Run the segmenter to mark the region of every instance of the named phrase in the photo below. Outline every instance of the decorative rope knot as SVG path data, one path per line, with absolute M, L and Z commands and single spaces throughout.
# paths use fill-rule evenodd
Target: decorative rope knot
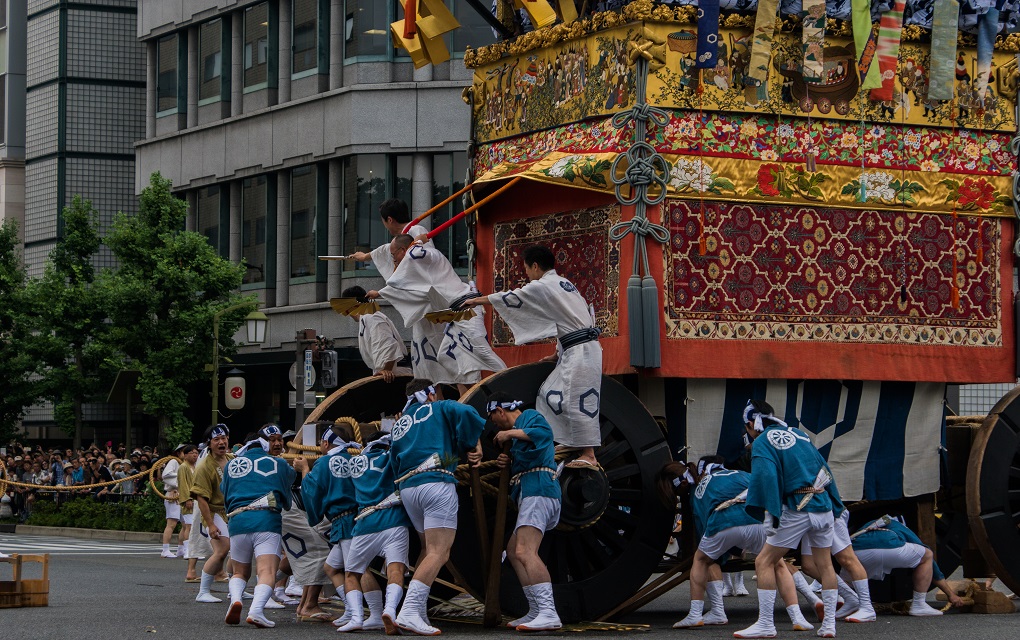
M 615 241 L 619 241 L 631 233 L 642 238 L 650 236 L 659 242 L 664 244 L 668 242 L 669 238 L 668 228 L 652 222 L 645 216 L 636 217 L 616 224 L 611 227 L 609 232 L 611 240 Z
M 611 122 L 615 128 L 621 129 L 631 122 L 647 122 L 651 121 L 660 126 L 666 126 L 669 121 L 669 114 L 663 109 L 656 107 L 644 102 L 639 102 L 635 106 L 628 110 L 615 114 Z
M 668 162 L 647 142 L 635 142 L 625 153 L 617 156 L 611 166 L 610 176 L 616 187 L 617 200 L 627 206 L 642 202 L 648 205 L 658 204 L 666 197 L 667 179 L 669 172 Z M 630 197 L 625 197 L 623 191 L 625 184 L 631 188 Z M 621 169 L 625 160 L 627 164 L 625 170 Z

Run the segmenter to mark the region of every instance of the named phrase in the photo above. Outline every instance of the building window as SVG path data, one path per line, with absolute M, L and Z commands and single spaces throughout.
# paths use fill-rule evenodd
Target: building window
M 168 113 L 178 110 L 179 105 L 180 47 L 180 38 L 178 34 L 173 34 L 157 40 L 157 111 L 161 113 Z
M 6 0 L 0 0 L 0 144 L 6 144 L 6 92 L 8 65 L 8 40 L 7 17 L 7 4 Z
M 293 74 L 297 74 L 318 69 L 319 33 L 319 0 L 293 0 Z
M 345 58 L 353 58 L 361 56 L 387 56 L 392 49 L 389 28 L 392 16 L 396 15 L 391 2 L 376 0 L 347 0 L 345 4 Z
M 197 200 L 197 231 L 206 237 L 209 243 L 220 253 L 221 190 L 217 184 L 199 190 Z
M 316 275 L 317 257 L 317 224 L 318 200 L 317 167 L 313 165 L 295 168 L 291 174 L 291 277 L 296 278 Z
M 267 250 L 268 187 L 266 175 L 244 179 L 242 183 L 242 256 L 247 268 L 242 284 L 262 283 L 266 281 L 267 259 Z
M 365 154 L 345 158 L 343 168 L 344 224 L 344 251 L 348 254 L 358 251 L 369 251 L 382 244 L 389 241 L 390 237 L 382 223 L 378 213 L 378 206 L 388 198 L 387 179 L 387 156 L 383 154 Z
M 450 154 L 438 154 L 433 157 L 433 205 L 437 205 L 455 192 L 464 187 L 468 162 L 466 152 L 457 152 Z M 466 224 L 460 222 L 443 231 L 432 239 L 435 245 L 450 261 L 457 268 L 466 268 L 468 264 L 466 245 L 468 237 L 468 230 Z M 431 228 L 435 228 L 463 210 L 462 198 L 458 198 L 431 216 Z
M 244 74 L 243 85 L 245 89 L 261 88 L 268 85 L 269 37 L 269 7 L 268 2 L 264 2 L 244 10 Z
M 222 82 L 223 30 L 223 22 L 220 18 L 201 25 L 199 31 L 200 80 L 199 93 L 199 100 L 214 100 L 221 98 Z
M 493 44 L 496 39 L 492 32 L 492 29 L 478 13 L 465 3 L 454 0 L 447 0 L 447 4 L 461 26 L 448 34 L 447 46 L 452 53 L 463 53 L 467 47 L 477 48 Z

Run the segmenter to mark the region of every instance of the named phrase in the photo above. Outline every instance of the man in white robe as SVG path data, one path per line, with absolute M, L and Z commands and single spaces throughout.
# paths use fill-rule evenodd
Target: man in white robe
M 410 235 L 403 234 L 395 237 L 391 244 L 391 252 L 396 268 L 383 290 L 368 292 L 367 298 L 383 297 L 392 303 L 401 315 L 407 327 L 416 328 L 424 321 L 427 313 L 451 308 L 456 309 L 476 292 L 457 275 L 449 261 L 438 250 L 416 243 Z M 437 326 L 443 327 L 443 338 L 437 349 L 426 343 L 416 343 L 413 362 L 433 360 L 441 373 L 431 378 L 435 383 L 457 384 L 463 394 L 470 385 L 480 381 L 480 371 L 499 371 L 506 368 L 505 363 L 493 353 L 487 339 L 483 315 L 479 313 L 469 319 Z M 420 377 L 416 367 L 415 376 Z
M 557 363 L 553 371 L 540 387 L 535 407 L 550 424 L 561 451 L 578 451 L 578 457 L 566 465 L 572 468 L 597 467 L 594 451 L 601 443 L 599 416 L 602 368 L 602 352 L 591 308 L 572 283 L 556 273 L 554 253 L 545 246 L 533 245 L 525 249 L 523 257 L 525 270 L 530 281 L 521 288 L 473 298 L 463 302 L 465 306 L 491 305 L 508 324 L 514 335 L 516 345 L 557 337 L 557 353 L 549 358 Z
M 380 376 L 387 382 L 391 382 L 398 376 L 413 376 L 411 368 L 396 366 L 409 353 L 406 346 L 392 322 L 384 313 L 378 311 L 370 314 L 350 314 L 352 318 L 359 323 L 358 343 L 360 355 L 373 374 Z M 367 293 L 363 288 L 356 286 L 345 289 L 342 293 L 343 298 L 353 298 L 364 299 Z
M 396 198 L 392 198 L 385 201 L 380 205 L 379 210 L 383 225 L 393 237 L 404 233 L 404 228 L 411 220 L 407 204 L 403 201 Z M 390 254 L 390 244 L 386 242 L 370 252 L 356 252 L 351 256 L 354 260 L 362 262 L 371 262 L 383 278 L 388 281 L 396 267 Z M 428 230 L 420 225 L 413 225 L 406 233 L 417 239 L 427 234 Z M 424 242 L 426 247 L 434 248 L 434 245 L 430 239 Z

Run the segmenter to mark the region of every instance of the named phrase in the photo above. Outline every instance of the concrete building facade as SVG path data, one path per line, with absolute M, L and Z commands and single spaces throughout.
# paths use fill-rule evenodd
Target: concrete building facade
M 256 294 L 271 319 L 269 339 L 259 347 L 243 347 L 237 361 L 245 369 L 250 405 L 239 416 L 257 422 L 272 420 L 293 424 L 293 411 L 288 408 L 288 368 L 295 358 L 295 332 L 307 328 L 336 341 L 341 353 L 341 381 L 366 374 L 356 350 L 356 323 L 332 312 L 327 301 L 355 283 L 373 289 L 383 284 L 370 264 L 319 261 L 317 256 L 371 249 L 389 240 L 376 211 L 384 199 L 397 196 L 408 202 L 414 214 L 423 212 L 465 183 L 470 113 L 461 96 L 471 77 L 460 60 L 464 47 L 491 43 L 493 36 L 481 18 L 463 2 L 447 1 L 462 26 L 447 39 L 454 57 L 447 63 L 415 70 L 408 57 L 392 47 L 388 25 L 402 17 L 402 2 L 391 0 L 141 0 L 137 33 L 146 50 L 145 138 L 136 145 L 136 191 L 148 184 L 150 174 L 158 170 L 190 204 L 188 228 L 204 234 L 223 256 L 249 267 L 241 290 Z M 466 266 L 466 228 L 461 225 L 435 239 L 458 268 Z M 434 225 L 460 210 L 458 201 L 432 219 Z
M 26 5 L 22 2 L 12 2 L 0 0 L 0 222 L 13 219 L 18 225 L 22 238 L 24 238 L 25 198 L 25 113 L 26 51 Z

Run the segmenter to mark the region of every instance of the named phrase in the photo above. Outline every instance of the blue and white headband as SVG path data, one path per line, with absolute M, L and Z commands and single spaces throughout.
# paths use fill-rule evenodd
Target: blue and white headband
M 258 431 L 258 435 L 262 438 L 268 440 L 269 437 L 274 436 L 282 436 L 282 431 L 277 425 L 273 424 L 267 424 Z
M 672 480 L 673 487 L 676 489 L 680 487 L 685 480 L 689 484 L 695 484 L 695 480 L 691 473 L 690 473 L 689 469 L 686 469 L 681 477 L 677 477 Z
M 491 401 L 486 404 L 486 412 L 492 414 L 497 408 L 501 408 L 507 411 L 513 411 L 523 406 L 523 402 L 518 400 L 514 400 L 509 402 L 505 402 Z
M 328 428 L 324 431 L 321 441 L 325 442 L 332 447 L 339 446 L 345 442 L 343 438 L 338 434 L 336 434 L 332 429 Z
M 434 386 L 431 385 L 424 389 L 417 391 L 413 394 L 407 396 L 407 402 L 403 407 L 402 412 L 407 410 L 412 405 L 415 403 L 424 404 L 427 400 L 429 395 L 435 394 L 436 390 Z
M 700 460 L 697 464 L 697 469 L 699 476 L 710 475 L 714 470 L 719 469 L 723 469 L 724 465 L 719 464 L 715 463 L 707 463 L 703 460 Z
M 744 423 L 752 422 L 754 431 L 763 433 L 765 426 L 762 418 L 767 418 L 771 423 L 783 427 L 788 427 L 788 424 L 777 418 L 772 413 L 765 414 L 755 408 L 754 404 L 749 400 L 743 411 L 743 419 Z
M 219 423 L 213 427 L 210 433 L 209 437 L 210 441 L 218 437 L 229 437 L 229 428 L 224 423 Z

